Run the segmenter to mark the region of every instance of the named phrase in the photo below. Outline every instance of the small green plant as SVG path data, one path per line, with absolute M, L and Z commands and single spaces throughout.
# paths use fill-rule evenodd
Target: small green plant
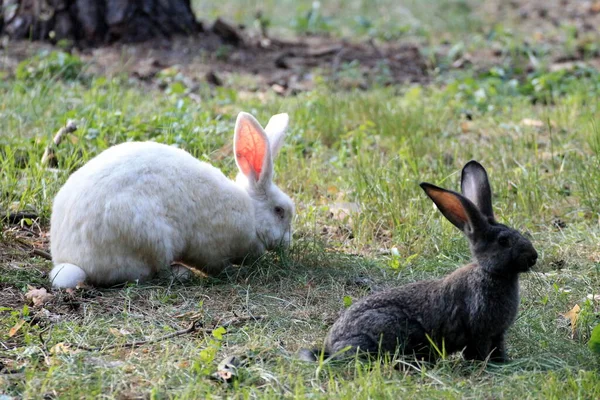
M 222 344 L 223 336 L 227 331 L 224 327 L 218 327 L 211 332 L 211 337 L 206 339 L 206 346 L 199 354 L 199 360 L 195 362 L 194 367 L 201 375 L 209 375 L 213 369 L 213 364 L 216 359 L 217 354 L 220 349 Z
M 321 5 L 320 1 L 313 1 L 310 9 L 305 12 L 300 11 L 301 14 L 294 20 L 293 24 L 297 33 L 302 34 L 308 34 L 325 33 L 331 31 L 331 20 L 322 14 Z
M 419 255 L 418 253 L 410 255 L 411 256 L 405 257 L 401 256 L 397 248 L 392 248 L 391 253 L 392 256 L 389 262 L 389 266 L 394 270 L 402 270 L 410 266 L 413 262 Z
M 344 306 L 345 308 L 349 308 L 352 304 L 353 302 L 351 297 L 346 295 L 343 299 Z
M 600 355 L 600 324 L 596 325 L 592 332 L 591 336 L 588 342 L 588 346 L 591 351 L 599 355 Z
M 15 76 L 19 80 L 29 83 L 35 83 L 42 80 L 59 79 L 70 81 L 81 80 L 84 64 L 78 57 L 62 51 L 43 51 L 38 55 L 23 61 L 17 67 Z
M 532 103 L 551 104 L 555 103 L 558 98 L 582 88 L 594 95 L 600 93 L 600 73 L 592 68 L 581 66 L 555 71 L 537 70 L 525 76 L 521 75 L 518 70 L 510 70 L 497 66 L 491 68 L 485 72 L 475 75 L 467 75 L 452 81 L 446 86 L 445 93 L 456 100 L 465 102 L 483 112 L 491 110 L 497 105 L 506 103 L 509 99 L 521 96 L 529 98 Z

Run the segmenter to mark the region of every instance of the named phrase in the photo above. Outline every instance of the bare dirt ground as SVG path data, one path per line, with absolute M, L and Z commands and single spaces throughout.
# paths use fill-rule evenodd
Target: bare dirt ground
M 529 35 L 532 41 L 544 42 L 550 45 L 559 45 L 564 38 L 564 32 L 560 28 L 566 28 L 577 37 L 583 37 L 587 35 L 591 38 L 598 38 L 600 34 L 598 27 L 600 23 L 600 1 L 596 0 L 571 1 L 567 0 L 514 0 L 508 1 L 495 0 L 482 2 L 481 13 L 487 15 L 492 19 L 499 21 L 511 21 L 512 29 Z
M 342 89 L 357 87 L 365 89 L 376 80 L 384 85 L 414 82 L 425 82 L 427 78 L 427 66 L 417 46 L 412 44 L 376 44 L 372 41 L 359 43 L 327 37 L 306 37 L 291 41 L 284 41 L 268 38 L 249 38 L 237 29 L 233 31 L 238 39 L 231 39 L 229 34 L 207 32 L 191 37 L 178 37 L 171 41 L 133 44 L 117 44 L 105 47 L 71 51 L 89 65 L 88 71 L 94 74 L 110 76 L 125 73 L 142 81 L 149 82 L 161 71 L 175 66 L 181 74 L 195 83 L 206 81 L 212 84 L 223 85 L 232 74 L 253 76 L 257 81 L 257 89 L 271 88 L 280 94 L 293 94 L 299 91 L 309 90 L 313 87 L 315 70 L 337 78 L 335 83 Z M 0 70 L 14 71 L 19 62 L 44 49 L 51 49 L 50 45 L 41 43 L 11 42 L 0 49 Z M 341 71 L 347 70 L 351 66 L 353 70 L 346 79 Z
M 100 48 L 71 50 L 89 65 L 88 72 L 110 76 L 123 73 L 149 83 L 163 70 L 174 67 L 193 84 L 206 81 L 216 85 L 226 85 L 231 75 L 249 75 L 255 79 L 257 90 L 272 89 L 283 96 L 311 89 L 314 85 L 315 73 L 332 77 L 334 86 L 340 89 L 367 88 L 374 83 L 386 85 L 408 83 L 425 83 L 429 81 L 429 72 L 435 68 L 430 58 L 426 58 L 418 39 L 411 42 L 350 41 L 326 36 L 304 36 L 291 41 L 283 41 L 218 20 L 210 29 L 193 37 L 136 44 L 117 44 Z M 540 48 L 547 52 L 551 66 L 555 68 L 568 67 L 570 63 L 585 59 L 592 65 L 600 67 L 600 1 L 536 0 L 532 1 L 518 0 L 507 1 L 489 0 L 474 6 L 475 13 L 485 22 L 484 31 L 501 28 L 509 32 L 509 36 L 522 37 L 524 49 L 530 48 L 532 58 Z M 470 67 L 483 69 L 502 64 L 507 58 L 516 56 L 513 49 L 501 40 L 491 45 L 468 49 L 453 62 L 450 68 L 459 69 Z M 51 49 L 50 44 L 19 42 L 5 42 L 0 48 L 0 71 L 13 71 L 18 63 L 43 49 Z M 435 60 L 448 56 L 454 43 L 441 44 L 437 47 Z

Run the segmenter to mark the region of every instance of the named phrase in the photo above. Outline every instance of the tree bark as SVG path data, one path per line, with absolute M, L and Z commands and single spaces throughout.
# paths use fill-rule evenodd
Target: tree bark
M 203 29 L 196 20 L 191 7 L 190 0 L 0 0 L 0 5 L 4 2 L 5 10 L 16 5 L 16 10 L 0 15 L 0 33 L 6 33 L 12 38 L 55 41 L 69 39 L 83 45 L 96 45 L 117 42 L 139 42 L 157 38 L 169 38 L 174 35 L 190 35 Z
M 3 0 L 0 0 L 0 32 L 4 31 L 3 30 L 4 24 L 4 7 Z

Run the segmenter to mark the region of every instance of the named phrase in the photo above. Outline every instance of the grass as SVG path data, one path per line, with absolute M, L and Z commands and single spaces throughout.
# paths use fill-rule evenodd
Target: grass
M 586 346 L 592 328 L 598 323 L 598 303 L 586 298 L 600 288 L 600 130 L 597 119 L 600 76 L 597 71 L 577 69 L 558 73 L 540 69 L 526 75 L 508 68 L 440 74 L 429 87 L 373 87 L 367 91 L 339 92 L 323 81 L 312 91 L 283 99 L 271 93 L 241 93 L 234 87 L 216 88 L 199 86 L 200 103 L 172 83 L 164 91 L 124 77 L 87 76 L 75 60 L 67 61 L 68 75 L 46 63 L 40 76 L 35 68 L 13 79 L 0 82 L 0 207 L 4 214 L 16 210 L 35 210 L 41 223 L 24 229 L 4 223 L 0 240 L 0 362 L 19 374 L 0 374 L 0 394 L 30 398 L 207 398 L 413 398 L 600 398 L 598 359 Z M 240 109 L 254 113 L 263 124 L 272 113 L 290 112 L 291 124 L 287 140 L 276 163 L 276 182 L 296 201 L 295 244 L 287 253 L 267 255 L 255 265 L 240 267 L 233 276 L 178 282 L 167 276 L 149 283 L 111 290 L 60 293 L 43 308 L 27 305 L 23 297 L 28 285 L 45 286 L 50 263 L 30 256 L 22 242 L 44 241 L 53 197 L 70 173 L 107 147 L 128 140 L 154 140 L 180 146 L 233 176 L 236 167 L 228 150 L 235 118 Z M 498 219 L 531 235 L 541 257 L 534 272 L 523 276 L 520 316 L 509 332 L 508 347 L 512 362 L 501 367 L 467 362 L 455 356 L 415 370 L 397 371 L 390 362 L 377 363 L 307 364 L 293 357 L 298 348 L 319 345 L 344 304 L 368 294 L 369 287 L 391 287 L 422 279 L 441 277 L 469 259 L 466 240 L 436 211 L 417 184 L 423 180 L 456 190 L 461 166 L 472 157 L 482 162 L 490 174 Z M 104 346 L 160 337 L 185 327 L 195 318 L 203 321 L 202 331 L 143 346 L 91 352 L 57 346 L 60 342 Z M 79 120 L 80 129 L 57 149 L 57 169 L 42 168 L 39 161 L 54 132 L 70 118 Z M 239 379 L 229 386 L 209 379 L 222 359 L 231 354 L 247 356 L 250 362 L 238 371 Z M 577 304 L 582 308 L 574 330 L 561 315 Z M 248 7 L 240 7 L 240 18 L 248 18 Z M 26 321 L 12 337 L 8 330 Z M 256 321 L 239 318 L 262 316 Z
M 435 36 L 440 33 L 463 37 L 469 32 L 480 29 L 482 24 L 481 16 L 475 12 L 476 2 L 468 0 L 440 0 L 427 4 L 415 0 L 403 1 L 401 5 L 391 0 L 377 0 L 373 1 L 361 0 L 346 2 L 340 0 L 332 1 L 285 0 L 281 1 L 270 0 L 266 1 L 228 0 L 221 2 L 194 0 L 192 6 L 199 18 L 210 21 L 215 18 L 224 16 L 236 22 L 251 26 L 259 24 L 261 19 L 269 27 L 271 32 L 278 35 L 303 34 L 331 34 L 339 36 L 352 37 L 368 36 L 386 40 L 395 40 L 399 38 L 416 37 L 437 41 Z M 257 19 L 257 12 L 262 13 L 261 17 Z M 225 15 L 222 10 L 229 10 Z

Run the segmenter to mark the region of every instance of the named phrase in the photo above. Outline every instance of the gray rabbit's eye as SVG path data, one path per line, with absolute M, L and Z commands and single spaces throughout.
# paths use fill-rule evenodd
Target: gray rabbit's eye
M 506 236 L 501 236 L 498 239 L 498 243 L 502 246 L 504 247 L 508 247 L 510 245 L 510 241 L 508 237 Z
M 279 206 L 275 206 L 274 208 L 274 212 L 279 218 L 283 219 L 285 215 L 285 212 L 283 208 Z

